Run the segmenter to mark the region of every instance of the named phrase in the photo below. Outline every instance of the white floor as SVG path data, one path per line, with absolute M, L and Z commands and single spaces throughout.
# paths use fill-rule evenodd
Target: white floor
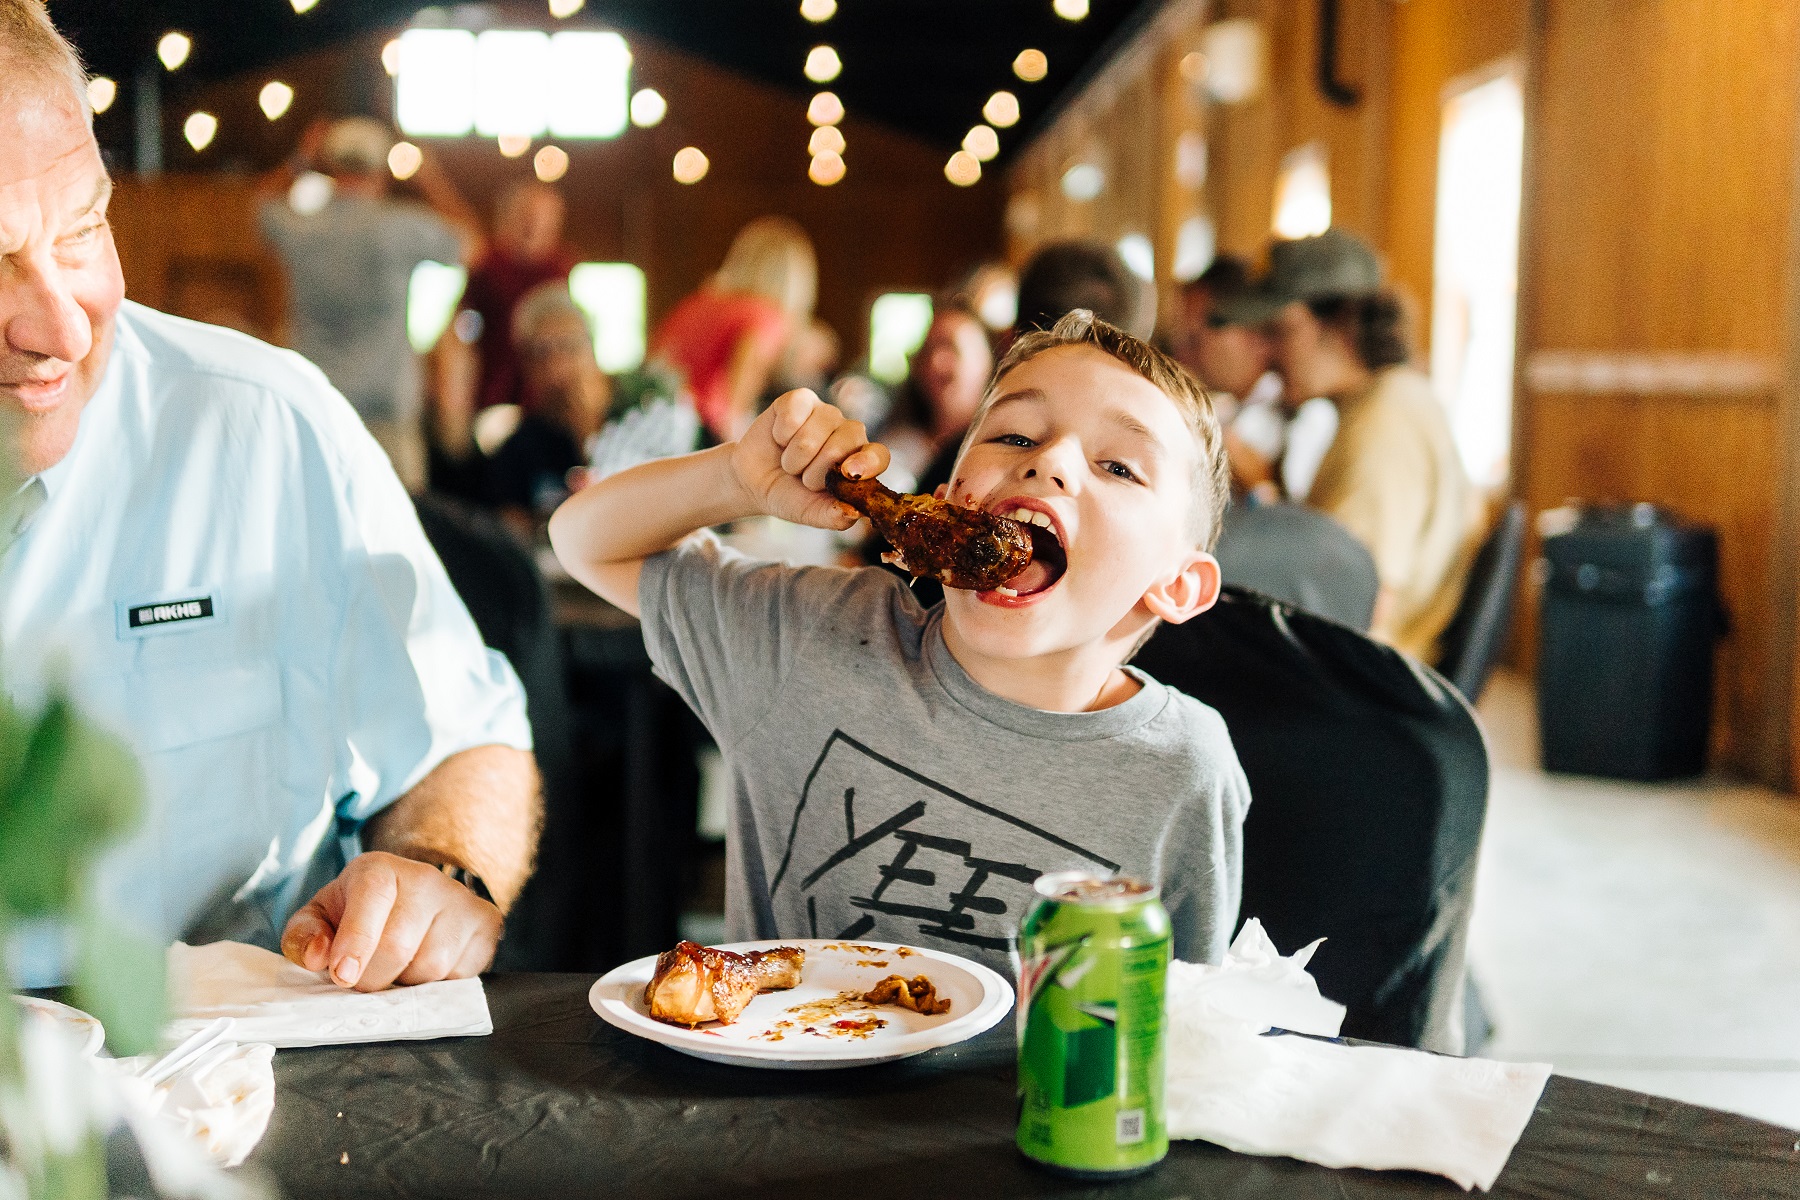
M 1487 1057 L 1551 1062 L 1562 1073 L 1732 1111 L 1800 1129 L 1800 801 L 1766 790 L 1714 780 L 1676 786 L 1650 786 L 1547 775 L 1536 766 L 1536 722 L 1530 689 L 1516 678 L 1501 676 L 1481 704 L 1496 764 L 1472 931 L 1471 962 L 1497 1030 Z

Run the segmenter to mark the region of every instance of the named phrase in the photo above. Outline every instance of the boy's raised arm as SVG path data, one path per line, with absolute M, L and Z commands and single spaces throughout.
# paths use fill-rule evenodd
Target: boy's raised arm
M 889 465 L 886 448 L 867 441 L 865 428 L 803 389 L 781 396 L 738 441 L 689 455 L 647 463 L 607 478 L 570 498 L 554 513 L 548 530 L 557 557 L 574 578 L 617 607 L 638 616 L 638 581 L 644 559 L 668 549 L 698 529 L 764 513 L 811 526 L 842 530 L 854 523 L 858 514 L 823 491 L 827 472 L 834 467 L 855 478 L 880 474 Z

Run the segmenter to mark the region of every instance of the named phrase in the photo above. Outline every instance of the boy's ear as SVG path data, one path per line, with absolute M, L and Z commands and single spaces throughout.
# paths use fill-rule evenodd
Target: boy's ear
M 1172 573 L 1153 584 L 1143 597 L 1144 604 L 1154 615 L 1169 624 L 1180 624 L 1212 607 L 1219 597 L 1222 585 L 1221 568 L 1212 554 L 1196 549 Z

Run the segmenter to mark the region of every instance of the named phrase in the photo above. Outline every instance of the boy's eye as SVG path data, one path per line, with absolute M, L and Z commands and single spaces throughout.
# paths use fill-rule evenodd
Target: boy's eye
M 1121 462 L 1109 460 L 1101 464 L 1103 470 L 1116 477 L 1128 481 L 1136 482 L 1139 476 L 1127 465 Z
M 1035 444 L 1031 439 L 1019 434 L 1002 434 L 990 440 L 994 443 L 1013 446 L 1020 448 L 1028 448 Z

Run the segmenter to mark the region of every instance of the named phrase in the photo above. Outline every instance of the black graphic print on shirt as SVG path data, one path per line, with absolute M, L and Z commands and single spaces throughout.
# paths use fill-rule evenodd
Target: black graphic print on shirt
M 1006 952 L 1033 895 L 1032 884 L 1044 871 L 1083 867 L 1115 872 L 1119 865 L 1070 841 L 956 791 L 873 750 L 840 730 L 834 730 L 807 776 L 769 892 L 778 912 L 804 903 L 804 926 L 811 937 L 953 943 L 939 948 L 955 951 L 958 944 Z

